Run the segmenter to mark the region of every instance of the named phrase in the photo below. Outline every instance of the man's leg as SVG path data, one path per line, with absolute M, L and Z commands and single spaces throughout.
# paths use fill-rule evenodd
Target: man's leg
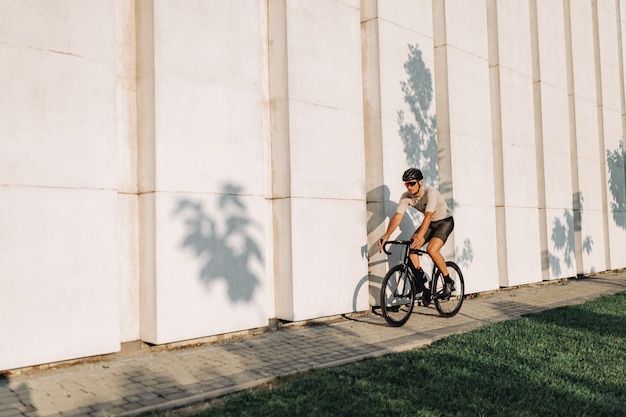
M 427 251 L 429 255 L 433 261 L 440 270 L 444 276 L 448 276 L 448 270 L 445 259 L 440 253 L 440 251 L 443 246 L 445 242 L 441 238 L 433 237 L 430 241 L 427 247 Z
M 411 253 L 409 256 L 410 259 L 413 265 L 416 269 L 419 269 L 420 267 L 420 262 L 419 255 L 417 254 Z
M 449 295 L 450 293 L 455 291 L 454 283 L 449 276 L 449 274 L 445 259 L 440 253 L 440 250 L 445 243 L 442 239 L 437 237 L 433 237 L 430 241 L 428 246 L 427 251 L 429 255 L 433 260 L 436 265 L 440 270 L 443 276 L 445 285 L 445 293 Z
M 420 292 L 424 289 L 424 285 L 426 281 L 426 278 L 420 266 L 420 258 L 418 254 L 414 253 L 410 253 L 409 258 L 412 264 L 413 268 L 413 273 L 416 278 L 418 282 L 418 288 Z M 411 237 L 414 239 L 417 239 L 415 234 Z

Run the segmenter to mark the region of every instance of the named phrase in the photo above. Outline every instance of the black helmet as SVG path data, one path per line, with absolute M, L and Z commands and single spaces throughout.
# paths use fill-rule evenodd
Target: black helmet
M 402 181 L 418 180 L 417 181 L 424 179 L 421 170 L 414 168 L 408 168 L 404 173 L 402 177 Z

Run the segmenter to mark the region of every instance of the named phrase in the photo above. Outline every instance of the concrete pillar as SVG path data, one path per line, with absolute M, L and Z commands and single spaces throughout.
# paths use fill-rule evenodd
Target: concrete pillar
M 363 69 L 363 89 L 365 96 L 364 118 L 365 123 L 368 217 L 367 223 L 370 288 L 370 303 L 378 306 L 381 282 L 389 266 L 397 263 L 399 252 L 395 251 L 391 257 L 378 252 L 377 241 L 385 232 L 390 218 L 394 215 L 399 198 L 406 190 L 401 179 L 403 171 L 410 167 L 416 167 L 422 170 L 427 184 L 437 187 L 440 183 L 436 130 L 434 62 L 432 9 L 432 1 L 409 1 L 389 2 L 363 1 L 361 13 Z M 407 240 L 421 222 L 422 215 L 413 209 L 409 209 L 394 237 Z M 453 255 L 454 239 L 450 240 L 444 248 Z M 431 263 L 424 257 L 424 268 L 429 272 Z
M 435 74 L 440 187 L 454 208 L 455 226 L 454 238 L 455 260 L 462 266 L 465 276 L 467 293 L 482 291 L 498 287 L 498 244 L 503 243 L 496 240 L 496 219 L 494 187 L 494 160 L 491 125 L 491 110 L 488 49 L 487 9 L 483 0 L 456 2 L 434 0 L 433 5 L 435 59 Z
M 623 0 L 616 0 L 616 4 L 618 41 L 618 63 L 620 82 L 621 123 L 622 123 L 620 146 L 618 149 L 611 150 L 610 157 L 607 157 L 608 165 L 610 171 L 609 175 L 611 191 L 609 198 L 612 198 L 610 206 L 613 219 L 618 227 L 622 229 L 626 229 L 626 154 L 625 150 L 626 124 L 626 99 L 625 60 L 626 54 L 624 48 L 626 48 L 626 2 Z M 624 266 L 624 261 L 620 254 L 612 255 L 613 267 Z M 620 164 L 624 175 L 624 181 L 621 188 L 619 178 Z
M 264 2 L 245 1 L 184 3 L 140 1 L 137 8 L 138 36 L 138 98 L 141 285 L 141 336 L 143 340 L 158 344 L 264 326 L 274 314 L 272 307 L 273 281 L 267 271 L 273 255 L 267 247 L 267 228 L 269 209 L 266 194 L 268 108 L 266 43 L 267 35 L 267 12 Z
M 532 0 L 530 4 L 531 15 L 535 119 L 535 135 L 537 144 L 539 221 L 542 263 L 542 278 L 546 280 L 576 276 L 573 217 L 570 143 L 568 117 L 567 69 L 565 51 L 565 31 L 563 17 L 563 4 L 559 2 L 548 2 Z
M 619 2 L 612 0 L 600 0 L 593 3 L 593 7 L 595 23 L 594 27 L 596 59 L 599 135 L 600 154 L 602 187 L 602 208 L 604 216 L 604 230 L 605 260 L 607 269 L 615 269 L 626 266 L 626 254 L 619 242 L 626 242 L 626 197 L 624 193 L 626 182 L 624 175 L 624 162 L 622 120 L 622 79 L 620 75 L 620 34 L 618 30 Z
M 572 177 L 574 230 L 577 273 L 587 273 L 602 270 L 606 267 L 603 206 L 603 165 L 600 153 L 597 92 L 597 73 L 595 62 L 593 7 L 591 3 L 565 0 L 564 5 L 567 61 L 568 67 L 568 86 L 570 114 L 570 134 L 572 157 Z
M 135 0 L 116 0 L 115 5 L 116 16 L 115 20 L 116 58 L 116 113 L 118 206 L 118 266 L 121 341 L 125 342 L 139 340 L 140 335 L 139 230 L 139 201 L 137 177 L 138 172 L 137 165 L 137 124 L 136 77 Z
M 491 84 L 491 96 L 496 215 L 498 250 L 499 282 L 501 286 L 521 285 L 541 279 L 541 270 L 537 181 L 537 170 L 544 166 L 538 166 L 535 135 L 529 2 L 524 0 L 509 1 L 487 0 L 489 34 L 489 60 Z
M 364 226 L 366 221 L 363 124 L 363 100 L 362 96 L 359 1 L 326 0 L 308 3 L 286 0 L 269 2 L 271 128 L 273 224 L 276 281 L 275 292 L 276 316 L 281 319 L 299 320 L 367 309 L 366 258 L 362 248 L 367 244 Z

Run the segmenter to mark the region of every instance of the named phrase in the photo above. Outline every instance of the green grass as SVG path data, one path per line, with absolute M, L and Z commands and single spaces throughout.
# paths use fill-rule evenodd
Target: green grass
M 208 404 L 208 408 L 195 411 L 194 416 L 377 416 L 545 416 L 626 416 L 626 292 L 580 305 L 564 307 L 506 322 L 486 326 L 466 334 L 455 335 L 438 341 L 427 348 L 365 361 L 337 368 L 311 371 L 280 379 L 274 388 L 254 389 L 232 395 Z M 173 414 L 164 413 L 152 415 L 168 416 Z

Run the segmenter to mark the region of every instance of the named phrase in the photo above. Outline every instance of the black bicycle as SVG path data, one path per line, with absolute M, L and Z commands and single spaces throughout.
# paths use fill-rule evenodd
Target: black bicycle
M 430 277 L 424 272 L 427 277 L 427 283 L 418 282 L 409 266 L 410 262 L 409 254 L 414 253 L 421 255 L 428 253 L 420 249 L 410 249 L 412 240 L 406 241 L 387 241 L 383 247 L 385 253 L 391 256 L 391 252 L 387 250 L 387 245 L 393 244 L 402 246 L 401 262 L 390 269 L 385 276 L 382 282 L 380 302 L 382 314 L 388 324 L 395 327 L 404 325 L 413 311 L 416 300 L 420 301 L 422 305 L 428 306 L 432 300 L 440 315 L 444 317 L 452 317 L 458 313 L 464 300 L 465 292 L 463 275 L 458 265 L 450 261 L 446 262 L 449 274 L 453 282 L 452 291 L 446 291 L 443 275 L 437 266 L 433 262 L 433 269 Z

